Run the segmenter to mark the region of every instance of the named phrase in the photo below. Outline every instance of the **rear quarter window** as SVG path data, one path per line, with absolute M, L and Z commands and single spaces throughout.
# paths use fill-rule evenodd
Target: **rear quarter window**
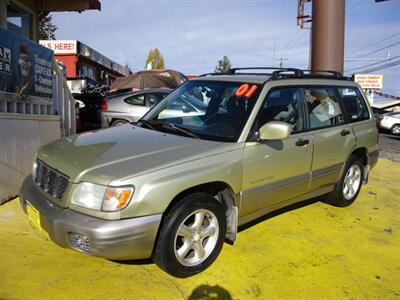
M 338 90 L 345 108 L 345 113 L 347 114 L 348 118 L 351 123 L 366 120 L 370 117 L 368 108 L 363 97 L 361 93 L 357 88 L 347 87 L 341 87 L 343 88 L 338 88 Z
M 128 97 L 124 99 L 125 102 L 132 105 L 145 106 L 145 98 L 144 94 L 139 94 L 141 95 L 135 95 Z

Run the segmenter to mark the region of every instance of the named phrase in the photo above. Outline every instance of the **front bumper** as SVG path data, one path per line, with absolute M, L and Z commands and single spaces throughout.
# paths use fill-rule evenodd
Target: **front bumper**
M 25 179 L 21 189 L 20 198 L 22 207 L 26 213 L 27 200 L 40 214 L 40 222 L 42 229 L 46 231 L 54 242 L 61 246 L 88 253 L 97 256 L 116 260 L 139 259 L 143 259 L 151 257 L 162 215 L 160 214 L 128 219 L 114 220 L 105 220 L 85 215 L 74 211 L 70 209 L 62 208 L 45 198 L 34 183 L 31 175 Z M 71 234 L 87 237 L 89 247 L 84 250 L 76 246 L 71 237 Z

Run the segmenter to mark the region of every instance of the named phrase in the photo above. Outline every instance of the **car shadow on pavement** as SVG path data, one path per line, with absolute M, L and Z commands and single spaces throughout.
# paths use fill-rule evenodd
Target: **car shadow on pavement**
M 316 197 L 318 198 L 313 198 L 287 206 L 269 213 L 254 220 L 242 225 L 238 227 L 238 232 L 244 231 L 264 221 L 275 217 L 288 212 L 313 204 L 317 202 L 321 201 L 321 197 Z
M 244 231 L 264 221 L 275 217 L 280 215 L 312 204 L 321 201 L 321 197 L 317 197 L 293 204 L 289 206 L 282 208 L 267 214 L 247 223 L 242 225 L 238 227 L 238 232 Z M 117 264 L 134 265 L 147 265 L 154 264 L 151 258 L 146 259 L 132 260 L 109 260 Z M 201 291 L 205 290 L 205 288 L 210 286 L 203 286 L 203 285 L 197 288 L 202 288 Z M 210 298 L 213 299 L 232 299 L 230 298 Z M 209 299 L 207 298 L 201 298 L 188 298 L 191 299 Z M 233 244 L 227 240 L 225 240 L 226 243 Z M 212 288 L 220 288 L 217 286 L 215 287 L 209 287 Z M 201 294 L 196 293 L 197 296 Z M 195 293 L 193 291 L 192 295 Z
M 229 292 L 225 289 L 217 285 L 213 286 L 205 285 L 201 285 L 194 289 L 192 293 L 188 298 L 188 300 L 204 300 L 208 299 L 219 300 L 231 300 L 232 298 Z
M 145 259 L 129 260 L 110 260 L 110 261 L 118 264 L 133 265 L 147 265 L 154 264 L 154 263 L 151 258 L 147 258 L 149 259 Z

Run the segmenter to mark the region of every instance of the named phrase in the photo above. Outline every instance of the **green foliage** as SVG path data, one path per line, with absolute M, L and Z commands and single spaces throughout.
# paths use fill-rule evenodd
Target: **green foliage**
M 163 58 L 158 48 L 156 48 L 150 50 L 147 58 L 146 61 L 145 69 L 153 70 L 156 69 L 165 69 L 164 59 Z
M 57 26 L 55 26 L 52 22 L 52 17 L 49 13 L 49 15 L 46 15 L 40 18 L 38 25 L 39 29 L 39 38 L 43 40 L 53 40 L 56 38 L 55 35 L 55 31 L 57 30 Z
M 216 73 L 220 74 L 224 74 L 228 72 L 231 67 L 231 64 L 229 58 L 226 56 L 222 56 L 224 57 L 220 60 L 218 60 L 218 63 L 214 71 Z

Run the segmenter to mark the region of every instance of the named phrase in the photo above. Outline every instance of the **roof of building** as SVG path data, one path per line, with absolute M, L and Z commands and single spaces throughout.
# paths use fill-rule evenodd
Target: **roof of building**
M 39 11 L 47 12 L 56 11 L 74 11 L 95 10 L 101 10 L 101 4 L 99 0 L 71 0 L 67 1 L 49 0 L 41 0 L 43 1 L 38 1 L 38 5 Z

